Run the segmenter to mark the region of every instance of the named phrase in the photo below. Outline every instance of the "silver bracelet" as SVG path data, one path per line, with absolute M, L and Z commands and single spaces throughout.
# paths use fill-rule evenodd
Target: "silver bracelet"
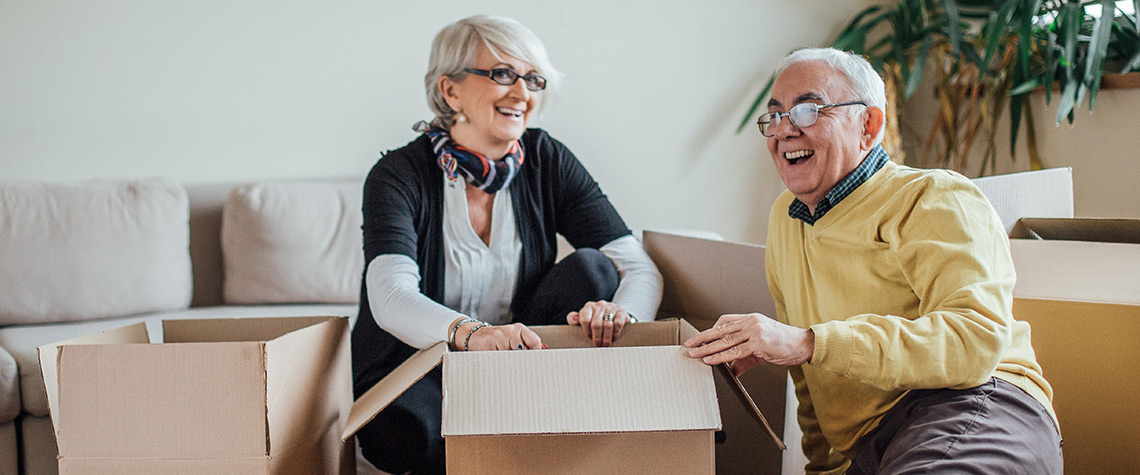
M 447 342 L 448 342 L 448 347 L 453 350 L 458 350 L 455 340 L 456 333 L 459 327 L 466 323 L 473 322 L 477 322 L 478 320 L 474 318 L 470 317 L 466 317 L 461 319 L 454 324 L 450 330 Z
M 469 351 L 469 342 L 473 334 L 478 330 L 487 326 L 491 326 L 489 323 L 480 321 L 479 323 L 468 332 L 465 338 L 463 351 Z

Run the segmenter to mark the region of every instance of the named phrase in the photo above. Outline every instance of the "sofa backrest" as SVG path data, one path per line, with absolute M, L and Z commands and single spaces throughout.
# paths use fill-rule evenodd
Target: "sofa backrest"
M 193 270 L 193 292 L 192 307 L 214 306 L 223 304 L 223 263 L 220 239 L 222 217 L 224 206 L 232 189 L 240 184 L 234 183 L 211 183 L 207 184 L 185 184 L 189 200 L 189 222 L 190 236 L 189 249 Z
M 188 250 L 188 198 L 183 186 L 165 180 L 152 179 L 123 182 L 94 181 L 74 183 L 0 182 L 0 325 L 75 321 L 183 308 L 190 304 L 192 291 L 191 262 Z

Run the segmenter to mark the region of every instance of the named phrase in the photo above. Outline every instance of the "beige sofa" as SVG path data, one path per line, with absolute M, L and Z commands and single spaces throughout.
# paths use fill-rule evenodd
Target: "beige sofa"
M 0 182 L 0 473 L 48 474 L 57 472 L 55 440 L 36 352 L 37 346 L 145 320 L 152 334 L 162 331 L 157 323 L 164 319 L 269 316 L 343 315 L 355 318 L 362 267 L 360 212 L 362 178 L 319 181 L 242 184 L 183 185 L 159 179 L 122 182 L 44 183 Z

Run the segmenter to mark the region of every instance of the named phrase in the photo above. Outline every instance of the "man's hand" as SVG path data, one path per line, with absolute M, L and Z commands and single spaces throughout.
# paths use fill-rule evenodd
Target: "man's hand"
M 734 372 L 738 375 L 761 363 L 767 363 L 788 366 L 798 365 L 809 362 L 814 350 L 814 333 L 809 329 L 803 329 L 783 324 L 762 314 L 755 313 L 745 315 L 735 314 L 723 315 L 717 321 L 716 325 L 683 343 L 690 348 L 689 355 L 711 365 L 730 362 Z

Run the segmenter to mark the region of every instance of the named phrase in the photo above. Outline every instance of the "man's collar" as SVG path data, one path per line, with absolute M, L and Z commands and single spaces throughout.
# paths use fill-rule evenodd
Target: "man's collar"
M 789 206 L 788 213 L 791 218 L 800 220 L 812 225 L 820 219 L 831 209 L 871 177 L 889 161 L 889 157 L 881 145 L 876 145 L 856 168 L 832 188 L 816 206 L 814 216 L 810 211 L 807 205 L 802 202 L 796 197 Z

